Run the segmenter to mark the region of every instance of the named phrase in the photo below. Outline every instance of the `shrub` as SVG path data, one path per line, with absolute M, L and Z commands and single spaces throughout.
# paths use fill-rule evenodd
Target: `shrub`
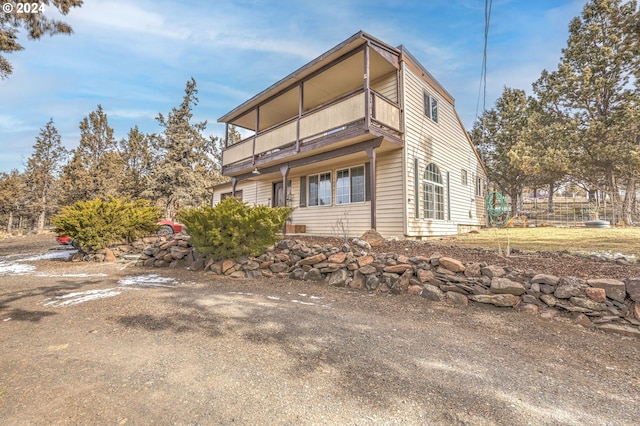
M 234 259 L 244 256 L 256 256 L 264 252 L 264 250 L 278 240 L 277 234 L 282 231 L 288 217 L 293 209 L 289 207 L 277 207 L 273 208 L 261 205 L 251 207 L 236 198 L 229 197 L 213 207 L 204 207 L 182 211 L 178 214 L 178 218 L 186 227 L 191 238 L 191 242 L 197 251 L 215 260 L 219 260 L 227 258 Z
M 70 236 L 82 249 L 98 250 L 121 242 L 131 242 L 158 229 L 157 223 L 161 215 L 158 209 L 150 206 L 148 200 L 131 200 L 127 198 L 117 198 L 111 197 L 107 200 L 99 199 L 77 202 L 70 206 L 63 207 L 59 213 L 51 221 L 57 233 Z

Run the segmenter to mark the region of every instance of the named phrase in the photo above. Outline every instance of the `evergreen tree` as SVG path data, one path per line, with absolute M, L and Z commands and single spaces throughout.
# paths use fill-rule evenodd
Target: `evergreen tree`
M 526 143 L 528 156 L 523 156 L 525 170 L 531 175 L 532 185 L 536 187 L 547 187 L 549 193 L 547 210 L 552 211 L 554 193 L 562 183 L 567 181 L 570 164 L 569 142 L 573 134 L 567 131 L 563 124 L 555 120 L 553 116 L 547 114 L 537 100 L 529 98 L 529 105 L 528 131 L 529 137 Z
M 173 108 L 167 117 L 159 113 L 157 120 L 164 131 L 155 137 L 154 141 L 158 151 L 158 162 L 151 175 L 149 190 L 144 194 L 162 202 L 166 217 L 173 218 L 179 207 L 198 206 L 206 203 L 208 198 L 208 188 L 213 184 L 212 180 L 219 173 L 214 157 L 216 150 L 216 138 L 206 139 L 202 134 L 206 127 L 207 122 L 192 123 L 193 116 L 192 109 L 198 103 L 196 82 L 193 78 L 187 82 L 182 103 L 177 108 Z
M 0 173 L 0 213 L 7 216 L 6 232 L 11 233 L 13 230 L 15 215 L 19 213 L 23 207 L 24 203 L 24 176 L 14 169 L 9 173 Z
M 6 12 L 0 13 L 0 52 L 13 52 L 25 49 L 17 40 L 20 29 L 23 28 L 28 32 L 28 37 L 32 40 L 36 40 L 47 34 L 51 35 L 60 34 L 70 34 L 73 32 L 71 27 L 66 23 L 48 18 L 46 14 L 38 10 L 38 13 L 17 13 L 17 6 L 11 13 Z M 38 2 L 19 0 L 11 3 L 23 3 L 29 7 L 45 5 L 47 6 L 52 5 L 56 7 L 61 14 L 65 15 L 74 7 L 81 7 L 83 0 L 38 0 Z M 4 79 L 8 77 L 12 74 L 12 67 L 10 63 L 4 56 L 0 55 L 0 79 Z M 9 3 L 3 0 L 3 4 Z
M 626 181 L 628 191 L 635 188 L 635 181 L 640 170 L 640 158 L 637 129 L 632 131 L 638 117 L 639 93 L 637 83 L 640 52 L 640 15 L 636 1 L 608 0 L 591 0 L 583 9 L 581 16 L 573 19 L 569 27 L 570 36 L 557 70 L 550 72 L 544 70 L 540 78 L 534 85 L 534 91 L 548 113 L 567 129 L 575 133 L 568 150 L 571 154 L 572 174 L 578 179 L 589 183 L 596 188 L 609 191 L 616 210 L 623 209 L 623 218 L 629 223 L 631 219 L 630 203 L 621 204 L 619 194 L 620 183 Z
M 106 198 L 110 196 L 117 196 L 118 189 L 122 178 L 123 168 L 122 160 L 117 150 L 117 143 L 113 136 L 113 129 L 109 126 L 107 116 L 100 104 L 96 111 L 92 112 L 80 122 L 80 127 L 81 136 L 78 148 L 72 151 L 72 157 L 70 162 L 64 166 L 62 180 L 65 204 L 72 204 L 78 201 L 85 201 L 97 198 Z
M 122 158 L 124 169 L 119 191 L 122 196 L 129 196 L 135 199 L 141 197 L 148 187 L 148 179 L 153 169 L 156 160 L 150 136 L 143 133 L 136 126 L 129 131 L 127 138 L 120 141 L 119 147 L 120 157 Z
M 58 177 L 63 163 L 66 159 L 67 151 L 61 144 L 61 138 L 51 119 L 40 132 L 33 147 L 33 153 L 27 161 L 25 173 L 26 196 L 30 207 L 37 217 L 36 231 L 41 232 L 44 228 L 47 213 L 57 204 L 56 190 Z
M 500 190 L 511 197 L 512 215 L 516 214 L 519 199 L 525 185 L 531 182 L 532 175 L 529 166 L 531 156 L 531 150 L 527 143 L 530 139 L 528 127 L 529 113 L 527 96 L 523 90 L 506 88 L 493 109 L 484 112 L 481 118 L 475 123 L 471 133 L 472 139 L 483 159 L 487 168 L 489 180 L 497 185 Z

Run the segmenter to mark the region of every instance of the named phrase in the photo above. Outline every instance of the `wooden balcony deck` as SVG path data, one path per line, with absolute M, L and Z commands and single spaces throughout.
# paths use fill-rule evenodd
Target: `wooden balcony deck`
M 224 149 L 222 153 L 222 161 L 223 171 L 238 170 L 254 166 L 258 163 L 264 164 L 277 160 L 282 160 L 283 150 L 293 159 L 297 156 L 303 156 L 304 147 L 321 139 L 327 139 L 329 144 L 353 138 L 354 143 L 362 140 L 353 137 L 359 132 L 366 133 L 373 127 L 401 138 L 401 119 L 399 106 L 371 90 L 369 108 L 365 107 L 367 95 L 363 90 L 348 94 L 332 102 L 314 109 L 256 134 Z

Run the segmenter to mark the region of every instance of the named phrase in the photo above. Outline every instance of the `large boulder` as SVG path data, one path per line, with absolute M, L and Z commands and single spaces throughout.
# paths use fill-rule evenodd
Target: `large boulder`
M 370 229 L 364 233 L 360 238 L 360 240 L 367 242 L 371 247 L 375 247 L 380 245 L 384 243 L 385 242 L 385 238 L 378 232 L 374 229 Z
M 640 302 L 640 276 L 635 276 L 637 277 L 632 277 L 627 280 L 626 287 L 626 291 L 631 299 L 636 302 Z
M 523 295 L 526 291 L 525 287 L 521 284 L 517 282 L 510 280 L 506 278 L 494 277 L 491 281 L 491 285 L 490 289 L 492 293 L 497 294 L 511 294 L 517 296 Z
M 454 272 L 462 272 L 466 269 L 465 268 L 461 261 L 458 260 L 453 258 L 447 257 L 440 257 L 438 260 L 441 266 L 442 266 L 448 270 Z
M 619 302 L 624 302 L 626 295 L 626 287 L 624 282 L 616 279 L 590 279 L 586 281 L 591 287 L 600 288 L 605 290 L 606 296 L 610 298 Z
M 584 289 L 588 286 L 585 281 L 579 278 L 575 277 L 563 277 L 558 284 L 553 294 L 556 298 L 561 299 L 568 299 L 572 297 L 576 297 L 583 296 L 585 293 Z

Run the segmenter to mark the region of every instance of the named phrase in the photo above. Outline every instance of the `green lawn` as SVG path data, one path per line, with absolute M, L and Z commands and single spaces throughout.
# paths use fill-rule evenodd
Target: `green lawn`
M 464 247 L 479 247 L 491 250 L 498 250 L 499 246 L 504 252 L 508 240 L 511 248 L 517 248 L 524 251 L 556 251 L 583 252 L 604 252 L 621 253 L 625 255 L 634 255 L 640 259 L 640 228 L 612 228 L 608 229 L 588 228 L 567 228 L 542 227 L 538 228 L 523 228 L 483 229 L 477 234 L 466 234 L 444 239 L 442 243 L 450 244 L 452 242 L 456 245 Z

